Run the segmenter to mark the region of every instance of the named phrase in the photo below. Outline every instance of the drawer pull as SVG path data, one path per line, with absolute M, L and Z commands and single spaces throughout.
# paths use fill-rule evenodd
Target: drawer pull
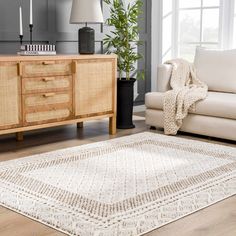
M 55 79 L 55 77 L 45 77 L 47 78 L 43 78 L 44 83 L 45 82 L 54 81 Z
M 46 93 L 43 95 L 46 99 L 48 97 L 52 97 L 56 94 L 54 93 Z
M 76 74 L 77 72 L 77 64 L 74 60 L 71 65 L 72 71 L 72 73 Z
M 17 63 L 18 75 L 18 76 L 22 76 L 22 64 L 21 63 Z
M 44 65 L 54 65 L 55 63 L 55 61 L 45 61 L 41 63 Z

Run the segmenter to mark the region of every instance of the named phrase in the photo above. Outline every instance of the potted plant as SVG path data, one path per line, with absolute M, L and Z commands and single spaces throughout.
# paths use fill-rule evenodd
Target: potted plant
M 134 128 L 133 119 L 132 120 L 133 112 L 134 84 L 136 81 L 135 77 L 144 77 L 144 73 L 142 71 L 140 74 L 135 66 L 137 61 L 143 57 L 137 52 L 137 48 L 140 44 L 139 37 L 139 30 L 138 21 L 142 13 L 142 7 L 143 5 L 142 0 L 135 0 L 130 3 L 126 5 L 123 0 L 104 0 L 105 3 L 109 5 L 110 9 L 110 16 L 107 20 L 107 24 L 112 27 L 111 33 L 106 35 L 106 38 L 104 39 L 104 43 L 107 48 L 107 53 L 115 53 L 118 58 L 118 71 L 119 77 L 117 81 L 117 128 L 121 129 L 125 129 Z

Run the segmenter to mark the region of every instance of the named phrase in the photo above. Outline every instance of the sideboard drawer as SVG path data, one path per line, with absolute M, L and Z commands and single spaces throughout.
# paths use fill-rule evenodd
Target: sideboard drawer
M 27 113 L 25 117 L 24 124 L 25 126 L 36 125 L 44 124 L 49 123 L 57 122 L 67 120 L 71 118 L 71 111 L 66 107 L 58 109 L 54 109 L 52 108 L 46 111 L 40 111 L 32 113 Z
M 22 90 L 23 94 L 36 93 L 52 91 L 56 92 L 65 90 L 70 89 L 72 90 L 72 76 L 58 76 L 52 77 L 43 77 L 27 78 L 23 78 L 22 81 Z
M 72 93 L 69 91 L 63 91 L 65 92 L 49 93 L 42 93 L 35 95 L 23 95 L 23 109 L 24 113 L 23 115 L 24 125 L 36 125 L 45 123 L 54 122 L 70 119 L 72 116 Z
M 72 75 L 72 61 L 68 61 L 70 60 L 66 61 L 46 61 L 28 62 L 22 63 L 22 76 L 25 77 L 32 77 L 39 76 L 37 77 L 44 76 L 53 76 L 68 75 Z

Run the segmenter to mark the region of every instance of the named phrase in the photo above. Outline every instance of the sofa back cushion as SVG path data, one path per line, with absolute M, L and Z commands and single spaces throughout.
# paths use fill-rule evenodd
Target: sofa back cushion
M 210 91 L 216 91 L 223 92 L 236 93 L 236 50 L 219 51 L 213 50 L 207 50 L 203 48 L 198 47 L 196 50 L 194 64 L 196 68 L 196 72 L 199 79 L 207 84 Z

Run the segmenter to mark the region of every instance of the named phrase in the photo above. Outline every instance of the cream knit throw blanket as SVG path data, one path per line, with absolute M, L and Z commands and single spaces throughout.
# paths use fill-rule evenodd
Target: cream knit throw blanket
M 189 111 L 195 109 L 195 103 L 198 101 L 206 98 L 208 89 L 207 85 L 199 80 L 196 75 L 195 70 L 193 65 L 186 61 L 182 59 L 176 59 L 165 62 L 167 63 L 164 64 L 168 64 L 172 65 L 172 73 L 170 83 L 172 90 L 167 91 L 164 96 L 164 126 L 165 134 L 172 135 L 176 135 L 179 129 L 181 128 L 183 119 L 187 116 Z

